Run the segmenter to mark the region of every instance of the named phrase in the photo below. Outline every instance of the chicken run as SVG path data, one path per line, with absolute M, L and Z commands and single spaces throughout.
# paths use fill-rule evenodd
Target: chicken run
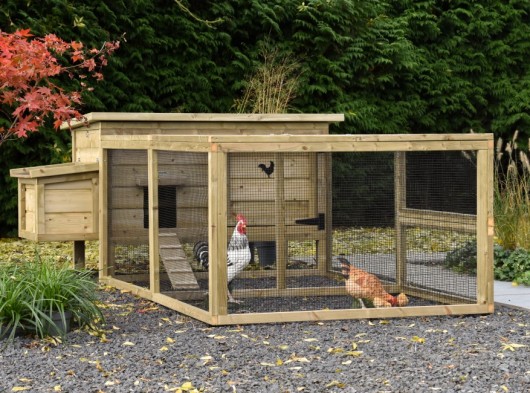
M 87 115 L 90 125 L 73 124 L 73 161 L 67 190 L 73 188 L 83 171 L 94 171 L 93 163 L 98 162 L 99 182 L 91 204 L 99 210 L 100 280 L 108 284 L 131 292 L 213 325 L 270 322 L 480 313 L 493 312 L 492 281 L 492 135 L 328 135 L 329 124 L 343 120 L 343 115 L 119 114 L 97 113 Z M 32 232 L 30 217 L 39 215 L 28 201 L 39 197 L 31 194 L 30 181 L 40 181 L 44 174 L 18 170 L 21 210 L 25 233 Z M 53 198 L 43 197 L 44 203 L 52 204 Z M 68 240 L 84 241 L 83 235 Z

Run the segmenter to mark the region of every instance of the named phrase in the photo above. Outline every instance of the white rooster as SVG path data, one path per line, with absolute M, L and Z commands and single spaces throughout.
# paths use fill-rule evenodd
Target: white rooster
M 236 219 L 237 222 L 227 249 L 227 271 L 228 293 L 228 301 L 234 303 L 239 303 L 239 301 L 235 300 L 231 293 L 233 279 L 248 265 L 251 259 L 251 253 L 248 239 L 246 235 L 246 231 L 247 219 L 241 214 L 237 214 Z M 207 269 L 209 265 L 208 244 L 203 241 L 198 241 L 194 247 L 194 253 L 196 258 L 203 267 Z
M 246 231 L 247 219 L 241 214 L 237 214 L 236 219 L 237 223 L 227 248 L 227 271 L 228 293 L 228 302 L 239 303 L 238 301 L 234 299 L 231 293 L 233 279 L 243 270 L 247 267 L 251 259 L 251 253 L 248 239 L 246 235 Z

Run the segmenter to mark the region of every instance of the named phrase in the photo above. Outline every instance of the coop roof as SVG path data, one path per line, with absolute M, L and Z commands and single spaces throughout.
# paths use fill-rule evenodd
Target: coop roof
M 292 122 L 308 122 L 331 123 L 344 121 L 344 114 L 242 114 L 220 113 L 142 113 L 120 112 L 93 112 L 85 115 L 85 121 L 72 121 L 69 128 L 75 128 L 83 126 L 87 123 L 102 122 L 125 122 L 129 121 L 140 122 L 144 121 L 147 122 L 281 122 L 285 123 Z M 67 123 L 63 123 L 61 129 L 68 129 L 69 127 Z

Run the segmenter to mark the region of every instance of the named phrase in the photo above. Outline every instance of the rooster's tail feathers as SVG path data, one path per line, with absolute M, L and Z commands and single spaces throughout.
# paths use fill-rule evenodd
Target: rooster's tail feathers
M 208 269 L 209 262 L 208 255 L 208 243 L 204 241 L 198 241 L 194 246 L 193 250 L 193 254 L 195 258 L 200 264 L 204 269 Z
M 345 258 L 341 257 L 338 257 L 337 259 L 341 264 L 341 271 L 343 276 L 348 277 L 350 273 L 350 269 L 351 265 L 349 261 Z

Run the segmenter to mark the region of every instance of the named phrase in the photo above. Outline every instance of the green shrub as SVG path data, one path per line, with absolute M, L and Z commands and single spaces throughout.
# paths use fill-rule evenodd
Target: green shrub
M 504 281 L 513 281 L 519 284 L 530 285 L 530 252 L 522 248 L 516 248 L 513 252 L 505 251 L 501 254 L 495 257 L 495 265 L 494 272 L 495 278 Z
M 446 267 L 458 272 L 471 273 L 476 273 L 477 263 L 477 244 L 475 240 L 467 242 L 461 247 L 455 249 L 447 253 L 446 257 L 444 262 Z

